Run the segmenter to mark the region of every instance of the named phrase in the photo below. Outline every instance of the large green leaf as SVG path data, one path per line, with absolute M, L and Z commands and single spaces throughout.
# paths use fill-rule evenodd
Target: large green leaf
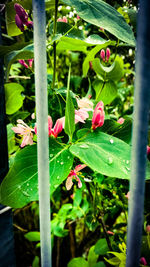
M 38 200 L 38 186 L 37 163 L 37 146 L 34 145 L 26 147 L 17 153 L 12 166 L 7 175 L 3 181 L 0 188 L 0 203 L 10 206 L 14 208 L 19 208 L 24 206 L 31 201 Z M 54 138 L 50 138 L 50 185 L 51 195 L 55 191 L 57 187 L 61 184 L 68 175 L 71 169 L 73 161 L 73 158 L 66 146 L 65 147 L 57 143 Z
M 75 0 L 77 1 L 71 0 L 63 0 L 63 2 L 75 8 L 79 16 L 86 21 L 99 27 L 102 27 L 115 36 L 119 39 L 123 41 L 132 45 L 135 45 L 135 41 L 133 33 L 130 26 L 127 24 L 123 16 L 113 8 L 113 7 L 101 0 Z
M 98 79 L 94 81 L 93 86 L 96 93 L 96 101 L 103 101 L 104 105 L 110 104 L 114 99 L 117 95 L 117 88 L 116 84 L 112 81 L 111 80 L 107 82 L 104 82 Z
M 89 69 L 89 62 L 94 60 L 95 56 L 101 49 L 106 48 L 106 47 L 111 45 L 115 45 L 117 43 L 114 41 L 109 41 L 111 40 L 106 41 L 105 39 L 105 43 L 100 44 L 96 46 L 92 49 L 88 53 L 83 63 L 83 75 L 86 76 Z
M 123 61 L 121 57 L 117 56 L 114 62 L 110 67 L 106 67 L 101 64 L 99 58 L 94 59 L 92 62 L 93 69 L 94 69 L 96 73 L 102 77 L 103 79 L 107 81 L 107 80 L 118 81 L 122 78 L 124 74 L 123 65 Z
M 5 93 L 6 109 L 6 114 L 10 115 L 14 113 L 20 109 L 22 107 L 24 98 L 25 97 L 20 94 L 24 91 L 24 89 L 20 84 L 14 83 L 6 83 L 5 86 Z
M 8 80 L 8 77 L 11 65 L 17 60 L 22 59 L 30 59 L 34 57 L 34 55 L 33 48 L 34 50 L 33 44 L 31 44 L 27 46 L 20 50 L 18 50 L 11 52 L 7 55 L 6 55 L 5 59 L 6 69 L 6 77 Z
M 0 56 L 4 56 L 9 53 L 15 50 L 19 50 L 25 47 L 26 46 L 27 46 L 32 42 L 20 42 L 22 43 L 18 42 L 12 45 L 7 46 L 3 45 L 0 45 Z
M 107 242 L 105 238 L 98 240 L 96 244 L 95 245 L 95 249 L 94 250 L 97 255 L 103 255 L 107 253 L 109 249 L 108 246 Z
M 80 267 L 78 266 L 83 267 L 89 267 L 88 263 L 84 258 L 78 257 L 79 258 L 75 258 L 70 261 L 67 266 L 68 267 Z
M 130 157 L 130 146 L 121 140 L 102 132 L 101 133 L 98 129 L 94 132 L 90 133 L 78 143 L 71 146 L 70 149 L 71 153 L 72 153 L 93 170 L 105 175 L 112 177 L 129 179 L 130 175 L 130 163 L 129 165 Z
M 98 259 L 99 255 L 96 254 L 94 250 L 95 250 L 95 246 L 92 246 L 89 251 L 88 256 L 88 261 L 89 267 L 93 267 L 96 263 Z

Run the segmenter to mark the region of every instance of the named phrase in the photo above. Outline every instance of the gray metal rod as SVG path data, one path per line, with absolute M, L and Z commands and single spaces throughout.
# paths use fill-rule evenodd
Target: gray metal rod
M 51 246 L 50 223 L 50 195 L 49 168 L 49 153 L 48 130 L 48 109 L 47 86 L 47 74 L 46 51 L 46 25 L 45 8 L 45 4 L 44 0 L 33 0 L 33 13 L 34 35 L 34 51 L 35 73 L 36 101 L 36 106 L 37 128 L 37 137 L 38 159 L 38 171 L 39 193 L 39 198 L 40 220 L 40 228 L 41 250 L 41 263 L 42 267 L 51 267 Z
M 140 0 L 140 7 L 138 17 L 137 40 L 136 67 L 135 93 L 134 112 L 133 130 L 132 141 L 131 169 L 130 190 L 129 211 L 128 222 L 127 245 L 127 254 L 126 267 L 138 267 L 139 265 L 141 243 L 142 233 L 143 217 L 144 203 L 145 179 L 146 157 L 146 149 L 148 133 L 148 118 L 150 102 L 150 0 Z

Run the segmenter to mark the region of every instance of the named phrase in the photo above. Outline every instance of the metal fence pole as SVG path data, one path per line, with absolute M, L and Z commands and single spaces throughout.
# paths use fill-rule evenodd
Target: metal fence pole
M 128 226 L 127 243 L 127 254 L 126 267 L 135 267 L 139 266 L 140 252 L 142 232 L 144 202 L 145 180 L 146 154 L 146 150 L 148 131 L 148 117 L 150 102 L 150 0 L 140 0 L 140 7 L 138 17 L 137 40 L 136 67 L 135 94 L 134 111 L 133 132 L 132 139 L 131 172 L 130 189 L 129 212 Z
M 37 134 L 38 156 L 38 170 L 39 192 L 39 197 L 40 219 L 40 227 L 41 249 L 41 259 L 42 267 L 51 267 L 51 246 L 50 223 L 50 193 L 49 186 L 50 188 L 49 177 L 49 154 L 48 131 L 48 108 L 47 85 L 47 74 L 46 51 L 46 27 L 45 4 L 45 0 L 33 0 L 33 13 L 34 35 L 34 49 L 35 71 L 35 76 L 36 98 L 36 106 L 37 128 Z

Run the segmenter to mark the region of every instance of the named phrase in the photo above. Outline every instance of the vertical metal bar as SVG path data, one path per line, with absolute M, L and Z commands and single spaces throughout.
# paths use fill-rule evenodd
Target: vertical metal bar
M 36 105 L 37 127 L 37 134 L 38 156 L 38 170 L 39 192 L 39 197 L 40 219 L 40 227 L 41 249 L 41 259 L 42 267 L 51 267 L 51 246 L 50 223 L 50 195 L 49 170 L 49 154 L 48 131 L 48 109 L 47 86 L 47 75 L 46 52 L 46 25 L 45 8 L 45 4 L 44 0 L 33 0 L 33 13 L 34 35 L 34 49 L 35 71 L 35 76 L 36 98 Z
M 135 94 L 134 112 L 133 131 L 132 141 L 131 170 L 130 190 L 129 211 L 128 227 L 127 242 L 127 254 L 126 267 L 135 267 L 139 266 L 140 250 L 142 234 L 143 216 L 144 202 L 145 180 L 146 156 L 146 150 L 148 130 L 148 116 L 150 104 L 150 0 L 140 0 L 140 7 L 138 17 L 137 40 L 136 67 Z

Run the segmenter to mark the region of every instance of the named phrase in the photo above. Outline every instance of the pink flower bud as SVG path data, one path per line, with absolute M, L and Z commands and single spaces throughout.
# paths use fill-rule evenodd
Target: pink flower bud
M 101 127 L 104 123 L 104 115 L 105 117 L 104 109 L 104 105 L 102 101 L 100 101 L 96 106 L 94 111 L 93 113 L 92 124 L 92 128 L 94 131 L 97 127 Z
M 19 17 L 23 24 L 27 24 L 26 23 L 28 20 L 28 15 L 24 9 L 21 5 L 16 3 L 15 5 L 14 3 L 14 7 L 16 11 L 16 13 Z
M 100 56 L 103 61 L 105 62 L 105 50 L 103 48 L 100 52 Z
M 64 123 L 64 119 L 62 118 L 61 118 L 56 121 L 53 131 L 52 132 L 52 134 L 55 135 L 53 136 L 57 138 L 58 134 L 62 131 Z
M 28 68 L 28 66 L 25 62 L 24 60 L 18 60 L 19 63 L 26 68 Z
M 106 50 L 106 61 L 108 62 L 110 55 L 110 49 L 108 47 Z
M 146 232 L 150 233 L 150 225 L 147 225 L 146 228 Z
M 121 117 L 122 118 L 119 118 L 117 122 L 120 124 L 123 124 L 125 119 Z
M 103 32 L 104 32 L 104 28 L 100 27 L 99 29 Z
M 19 16 L 16 14 L 15 18 L 15 22 L 18 28 L 23 32 L 24 30 L 24 26 Z
M 150 147 L 148 145 L 147 147 L 147 156 L 149 156 L 150 154 Z
M 147 262 L 145 258 L 143 257 L 140 258 L 140 263 L 144 265 L 145 267 L 147 264 Z
M 79 14 L 78 16 L 77 14 L 77 20 L 81 19 L 80 18 Z

